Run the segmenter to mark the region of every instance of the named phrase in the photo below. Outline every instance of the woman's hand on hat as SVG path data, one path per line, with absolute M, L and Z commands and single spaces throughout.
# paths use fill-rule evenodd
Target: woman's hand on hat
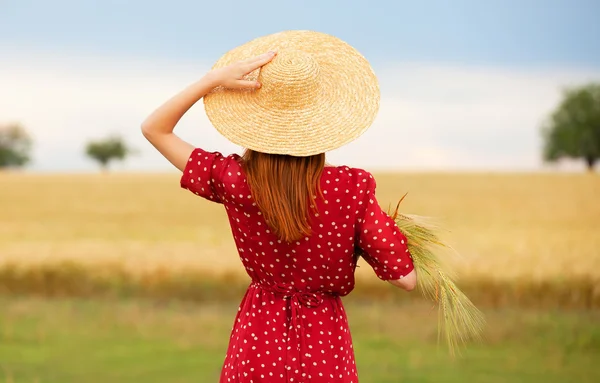
M 270 62 L 275 56 L 277 52 L 271 51 L 264 54 L 245 60 L 234 63 L 224 67 L 212 70 L 208 75 L 212 78 L 216 85 L 231 89 L 255 89 L 260 88 L 261 84 L 258 82 L 244 79 L 244 76 L 261 67 Z

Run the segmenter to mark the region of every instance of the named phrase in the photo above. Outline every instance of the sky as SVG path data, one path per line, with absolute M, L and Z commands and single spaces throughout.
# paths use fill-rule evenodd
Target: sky
M 114 168 L 125 171 L 166 171 L 174 169 L 141 136 L 139 127 L 144 118 L 169 97 L 204 75 L 223 53 L 253 38 L 284 30 L 307 29 L 333 34 L 354 46 L 370 61 L 380 81 L 382 93 L 381 111 L 372 127 L 357 140 L 328 154 L 331 163 L 387 170 L 476 170 L 525 171 L 547 169 L 541 160 L 540 126 L 560 100 L 562 88 L 600 80 L 600 1 L 585 0 L 540 0 L 368 1 L 182 1 L 0 0 L 0 123 L 21 122 L 36 140 L 30 171 L 54 172 L 95 171 L 97 167 L 83 155 L 84 142 L 112 134 L 122 134 L 138 153 Z M 212 129 L 200 102 L 184 117 L 175 132 L 196 146 L 228 153 L 242 151 Z

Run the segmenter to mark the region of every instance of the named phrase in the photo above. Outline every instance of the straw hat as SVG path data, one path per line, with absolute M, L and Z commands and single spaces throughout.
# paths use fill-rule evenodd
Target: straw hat
M 255 39 L 230 51 L 218 60 L 212 68 L 218 68 L 274 50 L 278 53 L 271 62 L 246 76 L 250 80 L 257 80 L 263 85 L 257 90 L 232 90 L 218 87 L 203 98 L 207 116 L 218 131 L 235 144 L 260 152 L 298 156 L 307 156 L 325 152 L 342 146 L 356 139 L 370 127 L 379 109 L 380 92 L 377 79 L 369 63 L 358 51 L 338 38 L 322 33 L 310 31 L 286 31 Z

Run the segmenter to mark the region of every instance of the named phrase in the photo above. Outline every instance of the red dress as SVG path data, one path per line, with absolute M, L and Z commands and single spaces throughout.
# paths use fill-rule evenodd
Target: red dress
M 364 258 L 381 280 L 400 279 L 414 268 L 406 243 L 406 239 L 389 216 L 381 209 L 375 197 L 375 178 L 364 169 L 325 166 L 320 183 L 325 198 L 317 203 L 318 213 L 311 213 L 312 235 L 290 244 L 279 240 L 269 229 L 250 192 L 240 162 L 240 157 L 235 154 L 225 157 L 219 153 L 195 149 L 190 157 L 181 179 L 181 186 L 197 195 L 225 206 L 240 259 L 252 281 L 242 301 L 235 319 L 220 379 L 220 383 L 285 383 L 289 382 L 334 383 L 356 383 L 358 379 L 351 336 L 345 312 L 340 297 L 353 291 L 355 270 L 354 249 L 356 245 L 366 252 Z

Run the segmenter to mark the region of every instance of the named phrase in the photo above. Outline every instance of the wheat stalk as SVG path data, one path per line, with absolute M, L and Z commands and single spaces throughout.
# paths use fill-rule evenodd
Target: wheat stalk
M 398 203 L 394 211 L 388 213 L 395 221 L 398 227 L 407 238 L 407 242 L 418 276 L 418 287 L 425 297 L 437 303 L 439 307 L 438 338 L 444 337 L 447 343 L 451 354 L 454 355 L 460 346 L 470 339 L 479 339 L 485 323 L 482 313 L 456 285 L 448 267 L 444 265 L 438 254 L 444 250 L 452 249 L 440 239 L 437 233 L 439 229 L 429 218 L 420 216 L 399 213 L 400 205 L 406 196 L 406 193 Z

